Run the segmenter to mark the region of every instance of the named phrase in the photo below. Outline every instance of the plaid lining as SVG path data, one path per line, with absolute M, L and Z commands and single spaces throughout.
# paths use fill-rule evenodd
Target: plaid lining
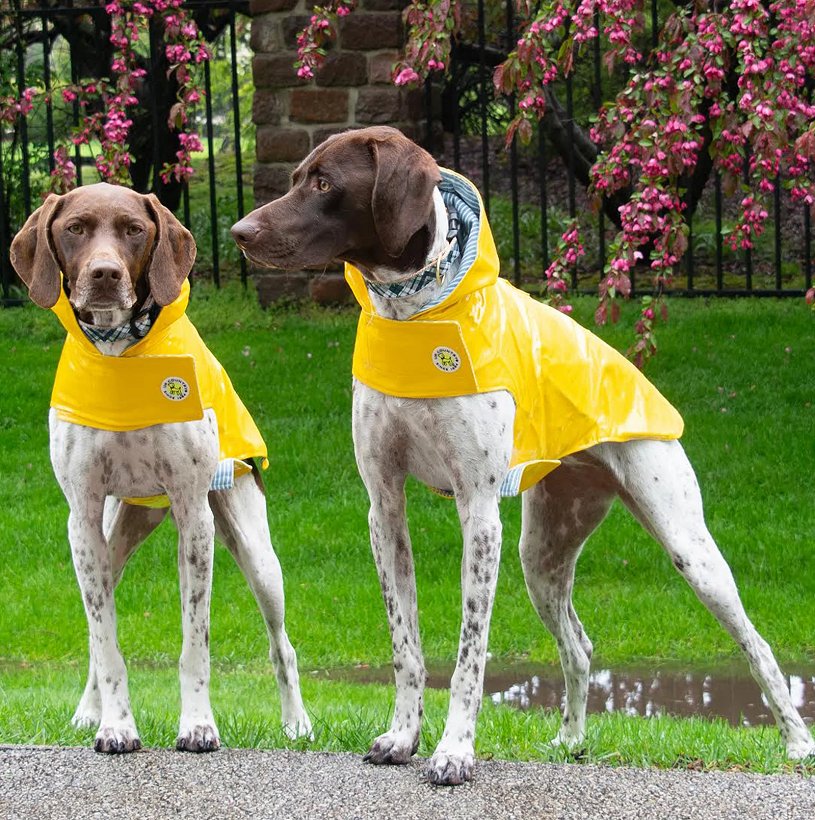
M 446 300 L 460 283 L 475 261 L 478 250 L 478 241 L 480 230 L 480 206 L 475 190 L 457 177 L 447 173 L 441 169 L 442 183 L 438 186 L 445 205 L 456 213 L 459 221 L 458 240 L 456 244 L 458 251 L 458 265 L 449 278 L 445 278 L 441 291 L 427 304 L 420 308 L 422 312 L 436 307 Z
M 505 476 L 499 489 L 499 495 L 502 497 L 513 497 L 518 495 L 520 491 L 520 484 L 526 464 L 519 464 L 509 469 Z M 452 499 L 456 496 L 452 490 L 430 487 L 431 491 L 442 497 Z
M 434 263 L 406 281 L 389 284 L 382 284 L 368 280 L 367 285 L 369 291 L 386 298 L 399 298 L 412 295 L 420 291 L 437 279 L 437 267 Z M 455 241 L 447 255 L 438 265 L 438 277 L 442 280 L 446 279 L 447 274 L 455 264 L 460 256 L 459 243 Z
M 156 315 L 154 311 L 155 304 L 151 295 L 145 303 L 142 309 L 136 317 L 128 320 L 117 326 L 109 328 L 105 328 L 85 323 L 77 317 L 77 322 L 85 335 L 92 343 L 103 342 L 113 342 L 125 339 L 130 340 L 131 344 L 137 342 L 147 334 L 151 327 Z

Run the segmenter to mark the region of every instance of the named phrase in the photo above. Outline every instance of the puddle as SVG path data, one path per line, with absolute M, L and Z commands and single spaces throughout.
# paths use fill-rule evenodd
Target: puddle
M 649 717 L 666 714 L 677 716 L 722 717 L 735 726 L 774 725 L 775 721 L 758 686 L 746 670 L 725 667 L 716 669 L 687 671 L 672 669 L 599 669 L 589 676 L 588 713 L 621 712 L 629 715 Z M 564 687 L 561 669 L 548 666 L 498 667 L 488 664 L 484 685 L 484 697 L 525 710 L 536 708 L 561 709 Z M 815 725 L 815 669 L 786 673 L 785 678 L 795 705 L 808 725 Z M 363 683 L 393 683 L 393 674 L 389 668 L 358 668 L 329 672 L 329 677 Z M 448 689 L 451 669 L 429 669 L 428 687 Z

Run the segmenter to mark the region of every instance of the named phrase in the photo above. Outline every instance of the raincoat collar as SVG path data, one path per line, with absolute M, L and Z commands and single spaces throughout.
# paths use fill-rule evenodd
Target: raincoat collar
M 129 357 L 140 355 L 143 349 L 148 346 L 148 339 L 152 342 L 184 315 L 189 303 L 190 289 L 189 280 L 184 280 L 179 296 L 171 304 L 161 308 L 151 326 L 144 336 L 124 351 L 121 356 Z M 67 333 L 87 352 L 93 352 L 98 355 L 102 355 L 84 332 L 77 318 L 63 286 L 61 287 L 58 301 L 51 309 L 56 315 Z

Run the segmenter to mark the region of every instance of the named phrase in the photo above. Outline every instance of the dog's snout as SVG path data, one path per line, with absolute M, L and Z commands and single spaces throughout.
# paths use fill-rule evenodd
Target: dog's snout
M 111 260 L 99 259 L 91 262 L 89 266 L 89 271 L 91 278 L 99 284 L 103 284 L 109 282 L 117 282 L 122 279 L 124 272 L 122 266 Z
M 241 246 L 249 244 L 255 238 L 259 231 L 258 225 L 248 219 L 242 219 L 231 227 L 231 233 L 237 244 Z

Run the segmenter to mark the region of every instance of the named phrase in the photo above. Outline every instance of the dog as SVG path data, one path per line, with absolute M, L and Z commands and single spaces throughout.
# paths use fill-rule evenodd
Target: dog
M 431 783 L 456 785 L 472 778 L 475 724 L 481 700 L 489 625 L 501 549 L 500 495 L 522 491 L 523 527 L 519 553 L 531 602 L 557 642 L 567 690 L 561 726 L 552 744 L 578 749 L 584 741 L 591 644 L 571 602 L 575 564 L 584 543 L 617 496 L 667 552 L 699 598 L 742 648 L 775 716 L 791 759 L 815 754 L 815 743 L 793 704 L 772 652 L 747 618 L 730 571 L 706 527 L 697 480 L 679 441 L 683 422 L 674 409 L 628 361 L 563 314 L 536 302 L 498 277 L 498 260 L 478 193 L 468 180 L 439 168 L 430 155 L 393 128 L 375 127 L 335 134 L 313 150 L 293 172 L 290 192 L 251 213 L 231 228 L 233 237 L 248 259 L 259 266 L 294 269 L 346 262 L 346 276 L 362 308 L 353 361 L 353 435 L 357 464 L 370 498 L 370 536 L 392 636 L 397 701 L 390 729 L 375 739 L 364 759 L 374 764 L 405 763 L 417 751 L 425 672 L 419 640 L 415 578 L 405 511 L 404 485 L 407 474 L 454 496 L 463 532 L 461 633 L 445 729 L 426 770 Z
M 114 590 L 132 553 L 164 518 L 169 501 L 178 530 L 183 639 L 179 666 L 182 706 L 176 747 L 198 753 L 217 749 L 221 743 L 210 705 L 209 612 L 215 530 L 231 552 L 254 594 L 267 627 L 281 699 L 283 728 L 290 737 L 311 735 L 311 726 L 301 698 L 295 652 L 285 632 L 282 573 L 270 539 L 263 486 L 253 458 L 265 458 L 266 450 L 257 428 L 219 365 L 184 314 L 189 293 L 188 278 L 196 253 L 193 237 L 154 196 L 103 183 L 76 189 L 63 196 L 49 195 L 13 239 L 10 259 L 37 306 L 54 309 L 68 333 L 57 373 L 49 418 L 51 462 L 70 509 L 68 534 L 90 633 L 90 664 L 87 684 L 72 721 L 76 727 L 98 728 L 93 748 L 102 753 L 126 753 L 142 746 L 130 706 L 126 668 L 117 644 Z M 224 489 L 210 490 L 216 474 Z M 230 459 L 218 460 L 231 447 Z

